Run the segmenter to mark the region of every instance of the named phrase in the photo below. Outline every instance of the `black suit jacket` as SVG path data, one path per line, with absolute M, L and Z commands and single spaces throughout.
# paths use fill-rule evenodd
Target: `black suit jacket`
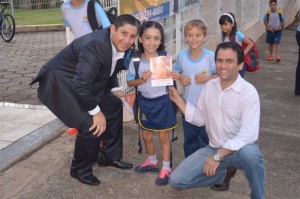
M 33 84 L 39 81 L 38 96 L 42 103 L 46 105 L 60 120 L 70 127 L 77 127 L 89 116 L 88 111 L 93 110 L 99 103 L 105 94 L 109 93 L 111 88 L 117 86 L 117 79 L 116 75 L 121 69 L 122 64 L 117 64 L 112 76 L 110 77 L 112 61 L 112 46 L 110 36 L 110 32 L 108 28 L 88 34 L 75 40 L 50 60 L 42 67 L 37 76 L 30 84 Z

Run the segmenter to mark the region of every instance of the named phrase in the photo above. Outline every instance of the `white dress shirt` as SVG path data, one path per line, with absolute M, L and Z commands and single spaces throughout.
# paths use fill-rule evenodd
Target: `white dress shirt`
M 123 57 L 125 53 L 123 52 L 117 52 L 115 47 L 114 47 L 113 43 L 111 43 L 112 47 L 112 64 L 110 76 L 112 76 L 113 73 L 115 69 L 116 64 L 118 60 L 119 59 L 123 58 Z M 97 105 L 93 110 L 89 111 L 88 111 L 90 115 L 94 115 L 98 113 L 100 111 L 100 107 Z M 112 91 L 120 90 L 120 88 L 113 88 Z
M 202 92 L 196 107 L 189 103 L 187 103 L 185 114 L 185 120 L 198 126 L 205 126 L 209 139 L 209 144 L 211 147 L 218 148 L 222 147 L 231 150 L 236 151 L 248 144 L 251 144 L 257 141 L 259 133 L 260 109 L 260 103 L 257 91 L 253 86 L 242 78 L 239 75 L 236 81 L 229 87 L 223 90 L 221 89 L 220 80 L 219 78 L 211 80 L 207 83 Z

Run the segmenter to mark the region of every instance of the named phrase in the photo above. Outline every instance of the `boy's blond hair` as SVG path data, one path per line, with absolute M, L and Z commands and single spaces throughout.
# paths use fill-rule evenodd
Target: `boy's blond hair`
M 202 20 L 198 19 L 194 19 L 190 21 L 186 23 L 186 24 L 184 28 L 184 36 L 186 36 L 187 32 L 193 28 L 196 27 L 203 31 L 204 36 L 206 36 L 207 32 L 207 27 L 206 25 Z

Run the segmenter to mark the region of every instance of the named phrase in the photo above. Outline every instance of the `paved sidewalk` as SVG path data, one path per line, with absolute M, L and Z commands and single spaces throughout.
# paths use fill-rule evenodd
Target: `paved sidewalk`
M 16 33 L 12 41 L 7 43 L 0 39 L 0 45 L 1 49 L 0 54 L 0 130 L 0 172 L 26 155 L 42 144 L 47 140 L 53 139 L 58 134 L 57 130 L 65 127 L 46 107 L 41 104 L 37 97 L 37 85 L 28 86 L 32 79 L 37 73 L 45 62 L 66 46 L 66 42 L 65 31 L 51 31 L 47 32 Z M 45 129 L 50 129 L 50 131 L 45 131 Z
M 30 140 L 26 140 L 27 136 L 18 139 L 10 145 L 0 150 L 0 162 L 10 152 L 9 148 L 15 144 L 15 151 L 21 145 L 32 143 L 32 149 L 42 145 L 36 152 L 11 166 L 0 174 L 0 198 L 220 198 L 249 198 L 249 191 L 248 184 L 242 171 L 238 171 L 231 184 L 230 190 L 226 192 L 214 192 L 208 187 L 179 191 L 174 190 L 169 186 L 159 187 L 154 184 L 157 174 L 150 174 L 140 175 L 131 170 L 124 171 L 112 168 L 103 168 L 95 167 L 95 174 L 102 182 L 99 187 L 92 187 L 80 184 L 69 176 L 69 165 L 72 157 L 75 137 L 62 133 L 65 127 L 57 120 L 48 121 L 52 119 L 53 115 L 47 113 L 43 116 L 35 114 L 41 104 L 36 97 L 36 86 L 30 88 L 28 84 L 40 68 L 43 63 L 59 51 L 65 44 L 65 32 L 48 32 L 40 33 L 17 34 L 11 44 L 0 41 L 0 84 L 0 111 L 1 125 L 0 136 L 9 131 L 14 135 L 13 127 L 18 131 L 23 124 L 17 123 L 23 120 L 28 124 L 28 119 L 33 118 L 36 131 L 29 133 Z M 294 95 L 296 62 L 298 54 L 298 47 L 295 40 L 296 23 L 284 30 L 282 39 L 281 52 L 281 62 L 279 63 L 265 61 L 268 55 L 268 47 L 263 36 L 257 43 L 261 60 L 261 70 L 254 73 L 246 73 L 245 79 L 252 83 L 258 90 L 261 101 L 261 126 L 259 144 L 265 158 L 266 170 L 266 180 L 265 184 L 266 198 L 275 199 L 287 198 L 292 199 L 300 198 L 299 172 L 300 164 L 299 152 L 300 148 L 300 97 Z M 144 151 L 140 156 L 137 152 L 137 142 L 138 132 L 133 123 L 124 123 L 124 159 L 138 165 L 147 157 Z M 174 167 L 183 159 L 182 143 L 183 139 L 181 124 L 176 131 L 179 138 L 177 142 L 173 143 L 173 149 Z M 58 138 L 50 142 L 45 139 L 38 145 L 34 142 L 40 134 L 44 134 L 43 138 Z M 14 103 L 33 105 L 21 109 L 12 107 Z M 16 119 L 10 119 L 8 113 L 13 112 L 20 113 Z M 21 112 L 25 109 L 34 109 L 33 113 Z M 41 117 L 45 117 L 45 126 L 39 122 Z M 10 49 L 4 52 L 3 47 Z M 10 124 L 3 123 L 11 120 Z M 158 139 L 155 137 L 158 146 Z M 3 103 L 8 102 L 12 104 Z

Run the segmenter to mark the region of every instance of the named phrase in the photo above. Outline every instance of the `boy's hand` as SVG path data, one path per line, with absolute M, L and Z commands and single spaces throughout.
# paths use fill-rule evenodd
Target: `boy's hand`
M 183 87 L 188 86 L 191 84 L 191 78 L 183 74 L 180 74 L 179 79 L 177 79 L 181 82 L 180 83 Z
M 202 73 L 199 73 L 195 75 L 195 82 L 197 85 L 206 83 L 209 79 L 207 78 L 206 74 L 207 72 L 206 71 L 202 71 Z
M 269 25 L 267 27 L 268 32 L 269 31 L 274 32 L 273 28 Z

